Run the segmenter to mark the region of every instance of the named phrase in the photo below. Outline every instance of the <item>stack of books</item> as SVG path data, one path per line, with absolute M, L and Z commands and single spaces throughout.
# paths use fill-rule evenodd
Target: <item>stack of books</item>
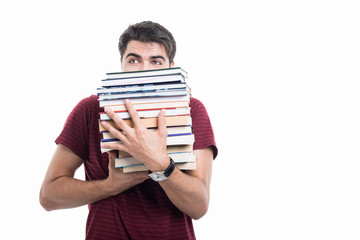
M 196 168 L 196 157 L 193 151 L 194 136 L 192 132 L 192 124 L 189 107 L 191 90 L 186 83 L 188 73 L 179 67 L 177 68 L 172 68 L 153 70 L 126 72 L 106 73 L 106 79 L 102 80 L 102 87 L 97 90 L 100 107 L 105 108 L 111 108 L 119 116 L 131 127 L 133 127 L 133 123 L 125 105 L 125 100 L 129 99 L 138 113 L 142 123 L 148 130 L 152 131 L 157 129 L 158 120 L 157 118 L 161 109 L 166 109 L 167 143 L 167 153 L 175 162 L 178 168 L 182 170 L 192 170 Z M 118 156 L 115 160 L 115 167 L 122 168 L 124 172 L 147 171 L 147 168 L 139 161 L 126 152 L 119 151 Z M 100 124 L 98 125 L 103 136 L 102 142 L 122 142 L 117 139 Z M 100 112 L 100 121 L 106 121 L 117 129 L 121 130 L 105 112 Z M 104 152 L 112 150 L 102 148 L 101 151 Z

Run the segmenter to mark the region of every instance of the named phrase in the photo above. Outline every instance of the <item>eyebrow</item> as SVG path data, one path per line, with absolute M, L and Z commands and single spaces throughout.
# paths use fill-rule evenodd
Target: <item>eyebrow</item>
M 166 61 L 165 57 L 161 56 L 162 55 L 159 55 L 155 56 L 151 56 L 150 59 L 155 59 L 159 58 L 165 61 Z
M 130 53 L 128 54 L 127 54 L 125 58 L 131 57 L 140 58 L 140 59 L 143 58 L 139 55 L 134 53 Z M 165 57 L 161 55 L 154 55 L 156 56 L 151 56 L 150 59 L 155 59 L 159 58 L 165 61 L 166 61 Z
M 131 57 L 141 58 L 141 56 L 137 54 L 133 53 L 128 53 L 130 54 L 126 54 L 128 55 L 124 58 L 127 58 L 133 56 Z

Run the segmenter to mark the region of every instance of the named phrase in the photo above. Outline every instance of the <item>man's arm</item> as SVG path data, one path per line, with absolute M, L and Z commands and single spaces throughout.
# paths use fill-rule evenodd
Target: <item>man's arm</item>
M 160 171 L 165 169 L 169 164 L 169 158 L 166 152 L 166 140 L 167 134 L 165 112 L 161 111 L 158 117 L 158 131 L 149 131 L 143 126 L 135 109 L 129 101 L 126 101 L 126 106 L 134 124 L 134 128 L 129 127 L 125 122 L 110 109 L 105 109 L 106 112 L 123 132 L 119 131 L 104 121 L 102 125 L 113 134 L 116 138 L 120 139 L 123 143 L 102 143 L 102 147 L 124 151 L 129 153 L 144 164 L 152 171 Z M 210 179 L 211 181 L 213 153 L 211 148 L 207 148 L 195 151 L 197 158 L 197 169 L 192 171 L 188 171 L 189 175 L 176 168 L 170 177 L 166 180 L 160 183 L 160 184 L 173 204 L 189 216 L 195 219 L 201 218 L 207 211 L 209 203 Z
M 210 195 L 210 186 L 212 170 L 213 152 L 209 147 L 204 149 L 194 151 L 197 158 L 197 166 L 196 170 L 192 170 L 185 173 L 176 168 L 167 180 L 160 182 L 160 184 L 174 205 L 186 214 L 194 219 L 200 219 L 207 211 L 209 205 Z
M 49 166 L 40 191 L 40 197 L 39 197 L 41 205 L 48 211 L 52 210 L 77 207 L 98 201 L 117 194 L 130 188 L 131 187 L 144 181 L 148 176 L 144 173 L 124 174 L 121 169 L 115 169 L 114 164 L 115 154 L 111 152 L 109 158 L 109 177 L 103 180 L 89 181 L 83 181 L 74 178 L 75 171 L 83 164 L 83 160 L 69 149 L 63 145 L 59 144 L 56 150 Z

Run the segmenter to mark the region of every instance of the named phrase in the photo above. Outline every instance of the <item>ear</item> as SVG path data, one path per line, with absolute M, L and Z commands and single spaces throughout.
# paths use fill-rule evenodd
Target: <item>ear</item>
M 173 68 L 175 64 L 174 60 L 170 65 L 170 68 Z

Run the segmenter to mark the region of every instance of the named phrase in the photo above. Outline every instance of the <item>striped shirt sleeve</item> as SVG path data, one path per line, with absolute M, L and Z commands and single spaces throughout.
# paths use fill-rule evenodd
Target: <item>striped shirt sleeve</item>
M 202 102 L 195 98 L 191 98 L 190 104 L 191 110 L 193 132 L 195 136 L 194 150 L 203 149 L 209 147 L 213 150 L 213 159 L 217 158 L 218 151 L 215 140 L 214 133 L 209 116 L 205 107 Z
M 71 150 L 77 155 L 85 161 L 89 158 L 88 154 L 89 144 L 89 138 L 88 140 L 89 133 L 89 129 L 88 127 L 90 118 L 89 109 L 89 98 L 85 98 L 78 103 L 74 108 L 68 117 L 65 123 L 61 133 L 55 141 L 56 144 L 61 144 L 67 147 Z

